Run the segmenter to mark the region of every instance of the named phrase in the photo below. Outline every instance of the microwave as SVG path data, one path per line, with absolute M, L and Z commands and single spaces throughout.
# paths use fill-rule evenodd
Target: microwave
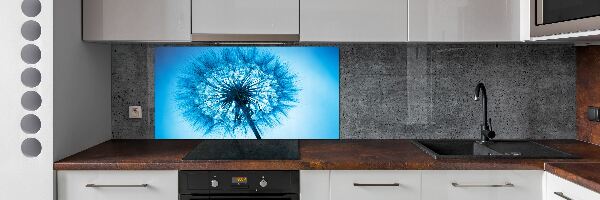
M 600 0 L 531 0 L 532 12 L 532 18 L 531 35 L 534 37 L 538 37 L 573 33 L 597 30 L 600 30 Z

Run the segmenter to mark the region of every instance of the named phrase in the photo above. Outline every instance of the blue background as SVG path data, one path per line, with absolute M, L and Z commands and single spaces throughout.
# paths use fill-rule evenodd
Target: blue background
M 293 108 L 288 111 L 287 116 L 281 116 L 281 123 L 272 128 L 265 127 L 261 129 L 263 139 L 339 139 L 339 49 L 335 47 L 257 47 L 261 49 L 267 50 L 280 57 L 281 61 L 287 63 L 291 72 L 297 75 L 297 85 L 300 90 L 297 95 L 298 101 Z M 224 138 L 222 133 L 205 135 L 203 131 L 195 131 L 180 114 L 174 99 L 174 95 L 179 69 L 189 63 L 191 59 L 207 50 L 225 47 L 160 47 L 155 49 L 155 139 L 255 139 L 254 135 L 250 132 L 235 138 Z

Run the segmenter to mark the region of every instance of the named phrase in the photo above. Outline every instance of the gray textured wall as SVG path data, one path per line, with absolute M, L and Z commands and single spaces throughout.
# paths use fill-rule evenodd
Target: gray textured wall
M 576 138 L 575 115 L 575 48 L 569 45 L 497 44 L 333 44 L 340 47 L 340 105 L 341 127 L 340 138 L 358 139 L 363 138 L 451 138 L 472 139 L 477 138 L 481 121 L 481 104 L 472 100 L 477 82 L 484 82 L 488 90 L 489 104 L 489 114 L 499 138 L 505 139 L 546 138 Z M 114 45 L 112 55 L 112 114 L 113 138 L 153 138 L 153 45 Z M 127 109 L 128 105 L 143 105 L 144 119 L 127 119 Z

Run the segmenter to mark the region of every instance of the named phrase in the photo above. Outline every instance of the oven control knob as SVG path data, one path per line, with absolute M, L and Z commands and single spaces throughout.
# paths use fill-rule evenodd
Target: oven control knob
M 211 183 L 211 187 L 215 188 L 218 187 L 219 184 L 218 181 L 213 179 L 212 181 L 211 179 L 210 185 Z
M 264 188 L 265 187 L 269 184 L 268 183 L 266 180 L 262 179 L 259 183 L 260 186 Z

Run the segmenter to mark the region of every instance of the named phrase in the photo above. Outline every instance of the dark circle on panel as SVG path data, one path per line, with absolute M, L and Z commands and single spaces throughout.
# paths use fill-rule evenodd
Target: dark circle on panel
M 31 111 L 37 110 L 41 105 L 42 101 L 41 97 L 37 92 L 33 91 L 28 91 L 24 93 L 21 99 L 21 103 L 24 109 Z
M 41 58 L 41 52 L 38 46 L 32 44 L 28 44 L 23 47 L 21 51 L 21 57 L 24 62 L 28 64 L 34 64 L 38 62 Z
M 22 25 L 21 29 L 21 33 L 23 37 L 27 40 L 32 41 L 36 40 L 40 37 L 41 33 L 41 27 L 39 23 L 35 21 L 31 20 L 29 20 Z
M 39 0 L 24 0 L 21 5 L 21 7 L 23 14 L 29 17 L 34 17 L 38 15 L 41 11 L 41 4 Z
M 28 138 L 24 140 L 21 145 L 21 150 L 23 154 L 27 157 L 37 157 L 41 152 L 42 148 L 41 144 L 37 139 L 33 138 Z
M 23 84 L 24 85 L 28 87 L 35 87 L 39 85 L 41 81 L 41 75 L 40 71 L 34 68 L 28 68 L 24 70 L 21 75 L 21 80 Z
M 41 120 L 37 116 L 32 114 L 28 114 L 23 117 L 20 124 L 23 131 L 28 134 L 34 134 L 38 132 L 41 128 Z

